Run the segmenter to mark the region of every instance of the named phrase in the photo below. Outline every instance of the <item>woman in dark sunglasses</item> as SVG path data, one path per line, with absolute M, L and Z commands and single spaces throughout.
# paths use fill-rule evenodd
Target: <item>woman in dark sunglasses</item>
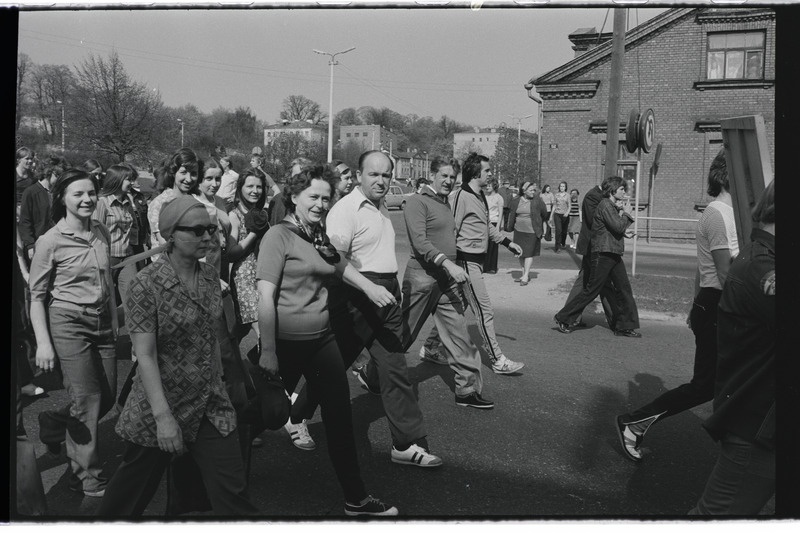
M 158 488 L 160 480 L 172 457 L 189 452 L 197 464 L 214 514 L 228 516 L 252 515 L 258 512 L 245 495 L 246 483 L 235 412 L 222 378 L 217 327 L 222 310 L 219 275 L 214 266 L 202 261 L 217 230 L 204 206 L 193 197 L 184 195 L 165 204 L 159 214 L 160 233 L 167 244 L 159 259 L 138 273 L 131 286 L 125 308 L 127 327 L 138 358 L 138 367 L 132 388 L 117 422 L 116 431 L 127 442 L 123 460 L 110 482 L 97 512 L 98 516 L 141 516 Z
M 319 166 L 306 168 L 288 180 L 285 191 L 284 202 L 288 213 L 282 222 L 270 228 L 262 240 L 256 273 L 259 295 L 259 320 L 261 336 L 260 366 L 269 372 L 280 373 L 288 392 L 293 391 L 301 375 L 305 377 L 310 391 L 319 401 L 328 444 L 328 452 L 344 494 L 346 515 L 397 515 L 397 509 L 369 496 L 360 474 L 353 431 L 349 389 L 343 361 L 329 324 L 327 280 L 334 275 L 363 291 L 376 305 L 383 306 L 396 301 L 386 289 L 369 281 L 354 269 L 330 244 L 320 222 L 329 206 L 333 189 L 330 172 Z

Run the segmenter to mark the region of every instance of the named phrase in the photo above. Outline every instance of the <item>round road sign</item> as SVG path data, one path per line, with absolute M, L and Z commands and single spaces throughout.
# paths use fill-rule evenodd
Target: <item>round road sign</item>
M 635 109 L 631 109 L 628 118 L 626 129 L 626 148 L 629 153 L 635 153 L 638 143 L 638 130 L 637 125 L 639 118 L 639 112 Z
M 639 119 L 638 128 L 638 135 L 637 144 L 645 153 L 649 153 L 654 143 L 655 127 L 654 113 L 652 109 L 648 109 Z

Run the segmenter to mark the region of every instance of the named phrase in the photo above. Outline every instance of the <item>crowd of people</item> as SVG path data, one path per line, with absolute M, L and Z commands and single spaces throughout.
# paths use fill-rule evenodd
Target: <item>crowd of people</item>
M 245 367 L 250 364 L 280 381 L 293 402 L 284 427 L 294 446 L 304 451 L 317 448 L 306 426 L 319 406 L 329 454 L 348 516 L 396 516 L 399 509 L 372 496 L 362 477 L 354 438 L 347 369 L 352 368 L 359 382 L 382 401 L 391 438 L 391 462 L 435 470 L 445 462 L 431 451 L 429 431 L 410 379 L 405 355 L 430 316 L 434 323 L 419 352 L 420 360 L 448 367 L 453 374 L 455 405 L 489 411 L 496 404 L 485 395 L 480 352 L 467 330 L 473 320 L 494 374 L 520 374 L 525 364 L 506 357 L 498 342 L 484 274 L 496 273 L 500 244 L 520 260 L 520 286 L 528 285 L 533 258 L 541 254 L 542 240 L 554 239 L 554 252 L 573 247 L 583 258 L 579 275 L 563 308 L 555 316 L 557 330 L 567 334 L 582 326 L 581 313 L 599 295 L 611 330 L 618 336 L 641 338 L 637 307 L 622 257 L 633 218 L 623 178 L 610 176 L 579 200 L 579 191 L 560 181 L 557 193 L 526 180 L 515 194 L 493 177 L 489 158 L 472 152 L 464 161 L 437 156 L 430 162 L 430 176 L 408 199 L 402 215 L 412 251 L 401 280 L 395 250 L 395 230 L 383 201 L 394 175 L 394 159 L 378 149 L 362 153 L 355 172 L 341 160 L 322 165 L 298 156 L 280 186 L 263 170 L 261 152 L 254 150 L 248 168 L 235 172 L 227 155 L 202 159 L 190 148 L 180 148 L 155 171 L 159 194 L 148 201 L 138 186 L 138 170 L 123 162 L 104 169 L 93 159 L 75 168 L 59 157 L 47 157 L 39 169 L 34 151 L 22 147 L 16 152 L 17 222 L 14 324 L 18 394 L 41 394 L 32 384 L 34 371 L 61 373 L 69 404 L 39 415 L 40 439 L 52 453 L 67 453 L 71 490 L 101 500 L 96 515 L 107 518 L 142 516 L 166 471 L 178 478 L 195 469 L 215 517 L 258 516 L 247 490 L 251 448 L 260 444 L 261 427 L 242 416 L 254 392 Z M 657 421 L 713 399 L 715 412 L 705 427 L 722 445 L 721 456 L 694 514 L 756 514 L 774 491 L 774 182 L 767 187 L 755 209 L 753 243 L 739 251 L 723 152 L 710 168 L 708 192 L 713 199 L 697 225 L 698 268 L 695 300 L 688 320 L 697 345 L 693 382 L 668 392 L 644 407 L 617 417 L 617 430 L 625 456 L 639 462 L 644 434 Z M 97 424 L 117 404 L 116 432 L 126 443 L 121 463 L 110 477 L 102 470 Z M 121 316 L 130 336 L 133 367 L 118 394 L 115 345 Z M 18 510 L 41 515 L 46 508 L 40 483 L 18 479 Z M 258 340 L 250 358 L 239 352 L 240 341 L 249 334 Z M 27 443 L 17 402 L 17 446 Z

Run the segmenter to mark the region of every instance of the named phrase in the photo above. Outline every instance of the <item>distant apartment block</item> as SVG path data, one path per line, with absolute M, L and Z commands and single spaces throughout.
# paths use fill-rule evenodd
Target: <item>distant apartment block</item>
M 399 150 L 397 135 L 391 131 L 378 125 L 373 124 L 369 125 L 356 125 L 340 126 L 339 141 L 342 146 L 351 141 L 360 145 L 363 150 Z
M 277 124 L 266 126 L 264 130 L 264 144 L 268 145 L 280 138 L 282 135 L 297 134 L 309 141 L 327 143 L 327 126 L 314 124 L 308 121 L 292 121 L 285 120 Z

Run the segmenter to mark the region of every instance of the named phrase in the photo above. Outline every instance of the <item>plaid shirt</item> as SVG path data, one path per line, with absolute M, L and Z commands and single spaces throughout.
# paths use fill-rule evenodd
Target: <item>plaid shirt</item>
M 130 287 L 125 307 L 126 325 L 130 333 L 152 333 L 157 336 L 156 343 L 158 367 L 163 390 L 171 412 L 181 429 L 184 441 L 194 442 L 202 419 L 206 417 L 224 437 L 236 429 L 236 415 L 222 380 L 222 369 L 215 351 L 219 349 L 216 334 L 216 324 L 222 310 L 219 276 L 211 265 L 201 262 L 197 291 L 189 290 L 180 280 L 174 270 L 167 254 L 161 254 L 158 260 L 138 273 Z M 140 377 L 137 371 L 130 394 L 117 422 L 116 431 L 124 439 L 144 447 L 157 447 L 156 423 Z
M 123 258 L 133 254 L 131 244 L 138 243 L 138 218 L 129 196 L 125 195 L 124 200 L 120 201 L 115 195 L 108 195 L 99 198 L 93 217 L 107 227 L 111 236 L 111 257 Z

